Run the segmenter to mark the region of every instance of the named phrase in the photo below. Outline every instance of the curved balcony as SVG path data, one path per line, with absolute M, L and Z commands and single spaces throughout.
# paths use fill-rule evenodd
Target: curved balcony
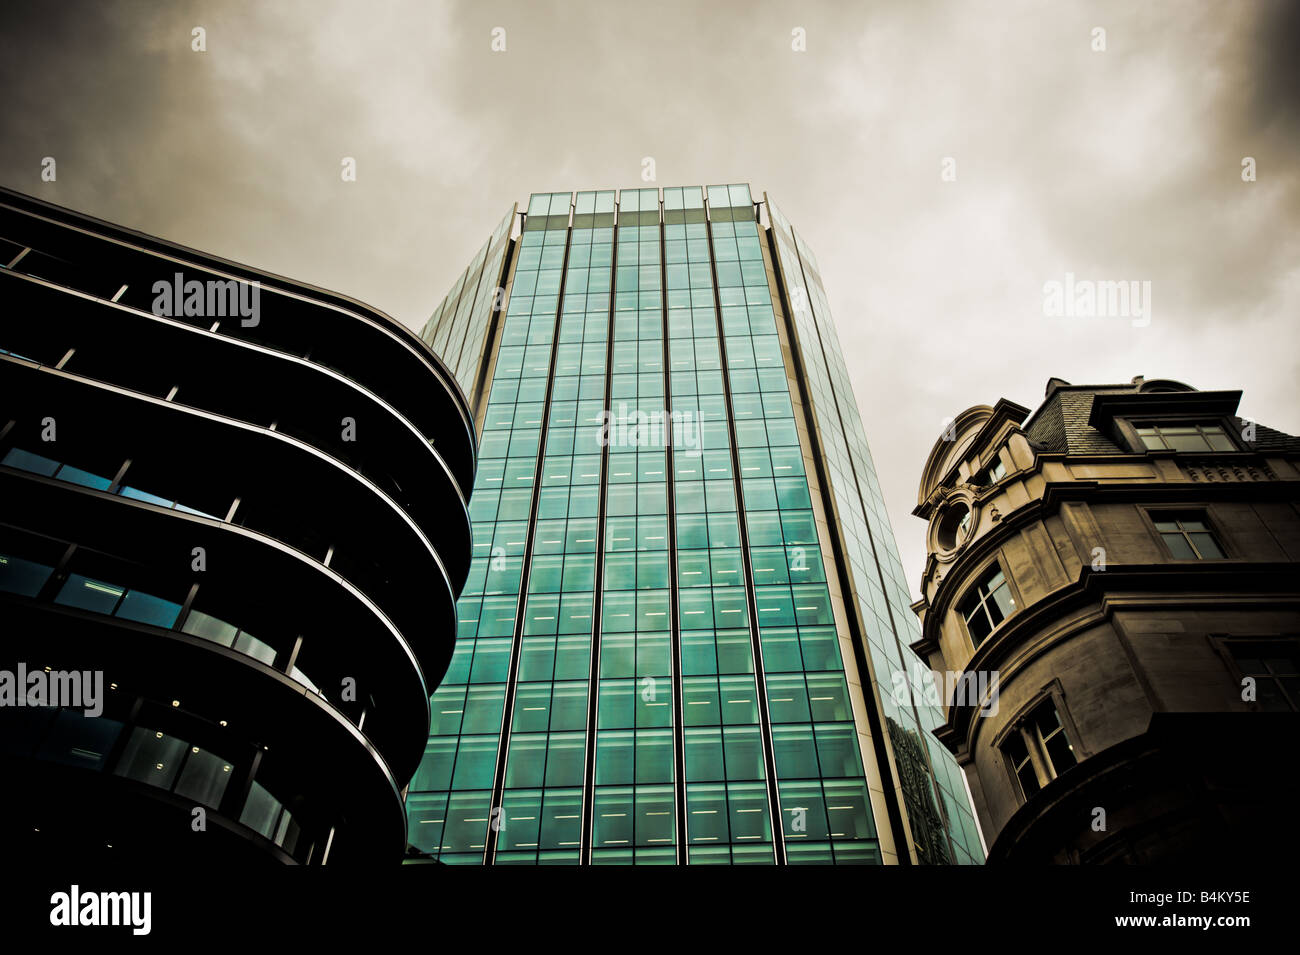
M 31 276 L 0 270 L 0 296 L 15 315 L 41 316 L 58 311 L 59 321 L 21 321 L 6 330 L 4 348 L 35 362 L 93 380 L 274 429 L 306 442 L 364 475 L 393 497 L 427 534 L 457 534 L 468 540 L 467 487 L 462 487 L 440 453 L 405 416 L 367 388 L 330 369 L 301 358 L 234 339 L 174 320 L 66 290 Z M 453 537 L 446 562 L 458 586 L 463 583 L 461 541 Z M 356 423 L 354 441 L 344 438 L 346 418 Z M 368 453 L 380 447 L 383 455 Z
M 120 302 L 145 312 L 153 311 L 156 282 L 172 283 L 179 272 L 183 281 L 256 283 L 259 290 L 259 313 L 255 324 L 245 326 L 238 317 L 219 322 L 220 333 L 299 357 L 305 357 L 371 389 L 401 411 L 444 456 L 462 488 L 471 488 L 477 450 L 468 404 L 454 376 L 416 334 L 387 315 L 346 296 L 216 257 L 90 217 L 5 189 L 0 189 L 0 238 L 28 251 L 10 268 L 106 301 Z M 178 316 L 182 320 L 210 330 L 216 320 L 212 316 Z

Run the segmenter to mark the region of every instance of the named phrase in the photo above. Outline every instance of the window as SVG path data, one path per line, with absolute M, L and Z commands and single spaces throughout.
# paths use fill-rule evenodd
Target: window
M 1040 787 L 1037 775 L 1032 763 L 1028 747 L 1023 736 L 1018 729 L 1013 731 L 1004 744 L 1003 750 L 1020 784 L 1022 791 L 1026 798 L 1039 791 Z
M 192 609 L 180 629 L 184 632 L 236 650 L 252 657 L 270 666 L 274 666 L 277 655 L 275 648 L 222 620 L 213 616 Z
M 1136 430 L 1147 450 L 1198 451 L 1236 451 L 1236 447 L 1219 424 L 1152 424 L 1138 425 Z
M 53 476 L 62 463 L 16 448 L 11 448 L 0 461 L 0 464 L 17 468 L 42 475 Z
M 1045 765 L 1053 779 L 1077 763 L 1073 748 L 1069 741 L 1056 708 L 1051 700 L 1046 700 L 1035 709 L 1031 715 L 1027 732 L 1040 747 L 1044 757 Z
M 107 490 L 111 485 L 112 480 L 18 448 L 11 448 L 0 461 L 4 465 L 101 490 Z
M 971 481 L 974 485 L 983 487 L 993 484 L 1005 477 L 1008 472 L 1000 457 L 986 468 L 977 473 Z
M 1008 616 L 1016 609 L 1008 582 L 1000 566 L 994 564 L 985 577 L 959 605 L 959 611 L 964 619 L 973 644 L 977 646 Z
M 108 491 L 113 483 L 110 478 L 81 469 L 17 448 L 10 448 L 0 461 L 4 465 L 102 491 Z M 121 486 L 115 493 L 121 496 L 179 510 L 183 512 L 218 520 L 223 518 L 129 486 Z
M 965 502 L 958 500 L 947 506 L 941 514 L 937 528 L 936 538 L 939 546 L 945 550 L 951 550 L 964 543 L 968 535 L 972 519 L 971 509 Z
M 1261 710 L 1277 712 L 1300 712 L 1300 639 L 1299 638 L 1229 639 L 1224 644 L 1243 680 L 1248 677 L 1254 681 L 1255 701 Z
M 254 780 L 239 821 L 277 844 L 292 854 L 302 832 L 292 814 L 259 783 Z
M 36 597 L 44 584 L 53 572 L 52 566 L 25 559 L 0 552 L 0 591 L 19 594 L 28 597 Z
M 1221 559 L 1226 556 L 1210 529 L 1203 512 L 1178 512 L 1157 511 L 1149 512 L 1154 526 L 1174 559 Z
M 123 723 L 103 717 L 88 717 L 78 710 L 57 709 L 53 724 L 46 724 L 49 731 L 39 746 L 38 758 L 72 766 L 102 771 L 122 729 Z
M 1037 705 L 1011 729 L 1001 745 L 1002 752 L 1026 799 L 1034 795 L 1045 785 L 1078 763 L 1053 697 L 1049 697 Z
M 217 755 L 192 745 L 173 791 L 180 795 L 213 808 L 218 808 L 233 772 L 233 766 Z
M 71 574 L 56 597 L 54 602 L 105 614 L 111 614 L 125 592 L 125 588 L 95 580 L 76 574 Z
M 136 727 L 114 771 L 116 775 L 140 781 L 167 790 L 171 789 L 187 747 L 185 741 L 145 727 Z
M 154 625 L 166 629 L 172 628 L 178 616 L 182 605 L 146 593 L 97 580 L 78 574 L 70 574 L 55 598 L 56 603 Z

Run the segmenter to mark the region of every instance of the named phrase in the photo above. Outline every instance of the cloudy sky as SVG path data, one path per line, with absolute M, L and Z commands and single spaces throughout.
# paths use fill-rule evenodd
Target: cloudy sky
M 1244 389 L 1243 415 L 1300 434 L 1300 57 L 1300 3 L 841 2 L 465 2 L 103 2 L 8 3 L 0 13 L 0 184 L 159 236 L 355 296 L 418 328 L 511 203 L 538 191 L 641 186 L 642 158 L 654 157 L 659 186 L 745 181 L 768 193 L 817 253 L 912 588 L 923 566 L 923 523 L 910 515 L 922 464 L 946 417 L 1004 396 L 1034 408 L 1052 375 L 1080 384 L 1169 376 L 1202 388 Z M 1151 282 L 1150 320 L 1045 316 L 1043 285 L 1069 273 L 1080 279 Z M 356 157 L 357 182 L 341 181 L 343 156 Z M 41 181 L 41 160 L 56 158 L 57 181 Z M 206 30 L 206 53 L 191 50 L 192 28 Z M 1243 158 L 1253 156 L 1256 181 L 1243 182 Z M 495 27 L 505 29 L 505 52 L 491 50 Z M 806 31 L 806 51 L 791 49 L 794 29 Z

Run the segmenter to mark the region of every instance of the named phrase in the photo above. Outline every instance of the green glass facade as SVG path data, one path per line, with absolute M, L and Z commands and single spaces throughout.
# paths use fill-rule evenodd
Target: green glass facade
M 919 623 L 911 610 L 908 588 L 815 257 L 776 206 L 768 204 L 771 232 L 783 284 L 796 303 L 790 310 L 803 372 L 801 378 L 813 410 L 841 543 L 845 556 L 851 596 L 848 609 L 858 617 L 856 631 L 864 635 L 876 697 L 880 703 L 918 861 L 971 863 L 983 861 L 983 852 L 961 770 L 931 731 L 945 721 L 928 687 L 929 671 L 908 647 L 920 637 Z M 906 699 L 898 699 L 898 673 L 912 690 Z
M 982 855 L 959 770 L 929 733 L 939 713 L 892 699 L 893 673 L 921 669 L 908 648 L 916 624 L 814 259 L 783 218 L 742 185 L 533 195 L 512 240 L 513 209 L 434 313 L 422 336 L 453 368 L 476 408 L 481 441 L 471 507 L 476 557 L 460 604 L 457 656 L 433 699 L 430 743 L 407 797 L 411 844 L 452 864 L 867 864 L 898 861 L 979 862 Z

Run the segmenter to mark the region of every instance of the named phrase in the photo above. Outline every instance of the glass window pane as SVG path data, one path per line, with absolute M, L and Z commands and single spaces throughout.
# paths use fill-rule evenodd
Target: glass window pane
M 186 742 L 160 732 L 142 727 L 135 727 L 114 771 L 115 775 L 137 780 L 164 789 L 170 789 L 175 778 L 186 750 Z
M 276 830 L 282 808 L 280 803 L 259 783 L 254 780 L 247 800 L 240 816 L 240 823 L 253 829 L 269 839 Z
M 111 484 L 111 479 L 76 468 L 64 464 L 57 474 L 58 479 L 65 481 L 100 490 L 107 490 Z
M 208 614 L 195 610 L 191 610 L 181 628 L 183 632 L 229 647 L 233 645 L 238 631 L 235 626 Z
M 245 632 L 241 632 L 234 643 L 234 649 L 252 657 L 269 666 L 274 666 L 277 655 L 276 650 L 263 642 Z
M 116 616 L 168 629 L 174 625 L 181 608 L 179 604 L 148 594 L 137 591 L 128 591 L 116 611 Z
M 102 770 L 108 755 L 119 735 L 123 724 L 103 717 L 88 717 L 75 710 L 37 707 L 25 708 L 16 711 L 24 714 L 57 713 L 47 736 L 41 744 L 38 753 L 39 758 L 71 766 Z
M 233 766 L 217 755 L 192 746 L 175 789 L 177 794 L 213 808 L 217 808 L 233 774 Z
M 1177 559 L 1194 559 L 1196 555 L 1191 546 L 1181 533 L 1167 533 L 1161 535 L 1173 557 Z
M 53 567 L 14 556 L 0 554 L 0 591 L 16 594 L 27 597 L 35 597 L 53 572 Z
M 1219 559 L 1225 556 L 1217 544 L 1212 534 L 1208 533 L 1189 533 L 1192 544 L 1202 559 Z
M 0 461 L 2 464 L 46 476 L 53 476 L 60 466 L 60 462 L 16 448 L 11 448 Z
M 70 574 L 54 601 L 66 605 L 105 614 L 111 613 L 126 589 L 77 574 Z

